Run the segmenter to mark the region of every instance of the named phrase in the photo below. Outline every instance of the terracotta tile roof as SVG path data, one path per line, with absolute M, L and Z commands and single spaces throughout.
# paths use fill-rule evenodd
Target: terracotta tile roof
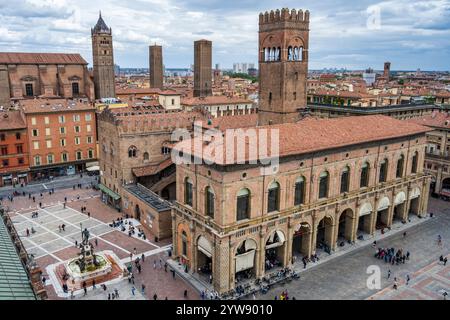
M 80 54 L 49 53 L 28 53 L 6 52 L 0 52 L 0 64 L 51 64 L 74 65 L 79 65 L 77 64 L 87 65 L 88 63 L 82 58 Z
M 297 123 L 288 123 L 279 125 L 255 127 L 257 137 L 261 133 L 260 129 L 279 130 L 279 156 L 282 157 L 321 151 L 358 144 L 385 140 L 400 137 L 405 137 L 432 131 L 427 127 L 381 115 L 365 116 L 345 117 L 333 119 L 319 119 L 307 118 Z M 237 163 L 237 152 L 234 153 L 234 161 L 227 161 L 226 151 L 227 139 L 226 137 L 221 141 L 211 141 L 208 146 L 208 151 L 215 150 L 223 155 L 222 159 L 214 159 L 215 152 L 201 153 L 201 148 L 196 150 L 199 142 L 192 139 L 180 142 L 173 148 L 187 154 L 191 154 L 208 161 L 223 165 Z M 246 141 L 245 160 L 259 160 L 257 149 L 259 145 L 251 145 Z M 266 133 L 268 147 L 270 145 L 270 138 Z M 234 144 L 236 150 L 236 140 Z M 202 145 L 206 147 L 207 143 Z
M 229 116 L 223 116 L 211 119 L 211 125 L 208 125 L 208 122 L 203 124 L 203 128 L 210 129 L 214 128 L 223 131 L 227 129 L 233 129 L 253 127 L 257 125 L 258 118 L 258 114 L 254 113 L 254 114 L 241 115 Z
M 173 164 L 171 158 L 169 158 L 156 165 L 150 165 L 143 167 L 137 168 L 133 168 L 132 170 L 135 176 L 138 177 L 149 176 L 154 175 L 165 169 L 171 165 Z
M 130 94 L 128 95 L 135 94 L 158 94 L 162 91 L 160 89 L 156 88 L 120 88 L 116 89 L 116 94 Z
M 39 113 L 70 112 L 79 111 L 96 110 L 94 106 L 90 103 L 85 101 L 81 102 L 79 100 L 57 99 L 23 99 L 25 100 L 20 100 L 19 105 L 25 114 Z
M 450 114 L 446 112 L 434 112 L 433 114 L 408 120 L 406 121 L 413 123 L 436 128 L 450 129 Z
M 207 105 L 216 105 L 239 104 L 252 104 L 251 100 L 236 97 L 218 96 L 209 96 L 207 97 L 201 98 L 199 97 L 185 98 L 181 100 L 181 104 L 184 105 L 192 106 Z
M 4 111 L 0 112 L 0 130 L 8 130 L 25 129 L 26 127 L 26 123 L 23 117 L 22 116 L 20 111 Z

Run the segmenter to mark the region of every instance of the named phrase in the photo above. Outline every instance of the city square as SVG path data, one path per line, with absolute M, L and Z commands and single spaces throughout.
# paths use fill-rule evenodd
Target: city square
M 86 1 L 25 0 L 1 4 L 0 51 L 0 300 L 119 301 L 154 301 L 175 300 L 178 315 L 206 315 L 220 312 L 207 306 L 221 300 L 222 314 L 271 314 L 276 301 L 343 300 L 371 304 L 381 301 L 447 300 L 450 284 L 450 123 L 449 18 L 450 0 L 349 1 L 337 0 L 303 3 L 287 0 L 282 4 L 251 0 L 243 2 L 150 1 L 118 2 L 114 0 Z

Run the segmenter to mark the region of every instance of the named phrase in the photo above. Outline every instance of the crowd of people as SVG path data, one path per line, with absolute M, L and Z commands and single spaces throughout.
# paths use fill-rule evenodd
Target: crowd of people
M 406 261 L 410 259 L 410 252 L 406 251 L 402 248 L 401 248 L 397 250 L 394 248 L 377 248 L 374 257 L 378 258 L 376 259 L 384 260 L 385 263 L 389 263 L 393 265 L 395 264 L 397 265 L 406 263 Z
M 137 234 L 138 237 L 144 239 L 142 240 L 146 240 L 147 238 L 143 230 L 138 227 L 134 226 L 132 221 L 130 220 L 128 215 L 126 215 L 125 219 L 121 217 L 116 219 L 117 220 L 113 220 L 111 224 L 108 225 L 113 228 L 118 228 L 123 232 L 127 232 L 129 237 L 133 237 L 132 236 Z

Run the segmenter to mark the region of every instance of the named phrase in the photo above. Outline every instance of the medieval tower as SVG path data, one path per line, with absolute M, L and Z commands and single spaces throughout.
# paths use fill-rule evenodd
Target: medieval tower
M 115 80 L 114 63 L 113 52 L 112 29 L 108 27 L 102 18 L 101 13 L 100 13 L 98 21 L 94 28 L 91 30 L 93 58 L 93 66 L 95 90 L 96 99 L 109 98 L 115 98 Z
M 307 95 L 306 88 L 308 69 L 309 25 L 310 11 L 294 10 L 285 9 L 262 13 L 259 16 L 259 67 L 260 73 L 259 96 L 259 109 L 258 124 L 263 125 L 296 122 L 299 118 L 299 109 L 307 107 Z
M 194 97 L 204 97 L 212 95 L 212 42 L 207 40 L 199 40 L 194 42 Z
M 162 50 L 162 46 L 154 45 L 149 47 L 149 60 L 150 82 L 150 87 L 153 88 L 163 89 L 163 65 Z

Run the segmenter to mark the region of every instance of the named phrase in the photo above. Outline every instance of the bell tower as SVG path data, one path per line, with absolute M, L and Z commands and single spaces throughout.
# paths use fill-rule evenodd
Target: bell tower
M 93 60 L 93 67 L 95 91 L 95 95 L 96 99 L 109 98 L 115 98 L 115 74 L 114 67 L 113 48 L 112 29 L 107 26 L 100 13 L 98 21 L 94 28 L 91 29 Z
M 258 125 L 264 125 L 296 122 L 299 118 L 300 109 L 307 107 L 307 93 L 306 88 L 308 69 L 309 25 L 310 16 L 309 11 L 283 9 L 259 14 L 259 72 L 260 70 Z

